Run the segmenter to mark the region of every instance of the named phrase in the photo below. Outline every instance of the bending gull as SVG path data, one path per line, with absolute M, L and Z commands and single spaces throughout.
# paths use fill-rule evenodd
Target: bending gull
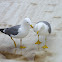
M 41 44 L 41 42 L 39 40 L 39 34 L 41 37 L 41 35 L 45 36 L 45 45 L 41 47 L 44 48 L 48 48 L 46 44 L 47 38 L 47 34 L 48 36 L 51 32 L 51 28 L 50 24 L 46 21 L 40 21 L 39 23 L 38 21 L 34 27 L 34 33 L 35 31 L 38 35 L 38 41 L 34 44 Z
M 16 38 L 20 38 L 20 45 L 21 43 L 20 48 L 27 48 L 24 46 L 22 46 L 22 38 L 23 38 L 28 35 L 30 28 L 31 26 L 33 28 L 31 21 L 29 18 L 25 18 L 22 24 L 21 25 L 17 25 L 9 28 L 0 29 L 1 32 L 10 36 L 14 43 L 14 44 L 16 48 L 16 44 L 12 37 Z

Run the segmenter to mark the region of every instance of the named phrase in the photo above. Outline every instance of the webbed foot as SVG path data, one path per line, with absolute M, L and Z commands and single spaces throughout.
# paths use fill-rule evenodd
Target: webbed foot
M 46 45 L 42 46 L 42 48 L 49 48 L 47 47 L 49 46 Z
M 27 48 L 24 46 L 20 46 L 21 49 Z
M 38 40 L 35 44 L 40 44 L 42 43 Z

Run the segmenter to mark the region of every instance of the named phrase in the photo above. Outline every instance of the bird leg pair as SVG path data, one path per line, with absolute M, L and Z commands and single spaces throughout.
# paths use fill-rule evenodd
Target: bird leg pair
M 27 47 L 23 46 L 22 45 L 22 38 L 20 41 L 20 46 L 21 44 L 20 48 L 23 49 Z M 16 49 L 16 43 L 11 36 L 11 38 L 13 41 Z
M 39 40 L 39 34 L 38 37 L 38 41 L 34 44 L 41 44 L 41 42 Z
M 44 48 L 48 48 L 46 44 L 47 40 L 45 37 L 45 45 L 41 47 Z M 39 40 L 39 34 L 38 37 L 38 41 L 34 44 L 41 44 L 41 42 Z

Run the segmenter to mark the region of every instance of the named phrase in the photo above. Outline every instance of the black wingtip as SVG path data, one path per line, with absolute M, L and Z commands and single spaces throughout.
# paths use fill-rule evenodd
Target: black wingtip
M 4 33 L 3 30 L 5 29 L 0 29 L 1 32 Z

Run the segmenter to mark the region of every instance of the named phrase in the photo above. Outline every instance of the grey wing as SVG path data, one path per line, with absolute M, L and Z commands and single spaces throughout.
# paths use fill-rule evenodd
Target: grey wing
M 10 28 L 6 28 L 5 30 L 5 34 L 8 34 L 9 36 L 12 35 L 17 35 L 18 34 L 18 30 L 20 27 L 20 25 L 16 25 L 18 26 L 14 26 Z
M 42 22 L 46 24 L 47 26 L 48 24 L 48 28 L 49 26 L 48 32 L 51 33 L 51 25 L 46 21 L 40 21 L 36 23 L 41 23 L 39 22 L 43 23 Z
M 44 23 L 47 25 L 48 25 L 49 29 L 48 30 L 49 33 L 51 33 L 51 25 L 46 21 L 41 21 Z

